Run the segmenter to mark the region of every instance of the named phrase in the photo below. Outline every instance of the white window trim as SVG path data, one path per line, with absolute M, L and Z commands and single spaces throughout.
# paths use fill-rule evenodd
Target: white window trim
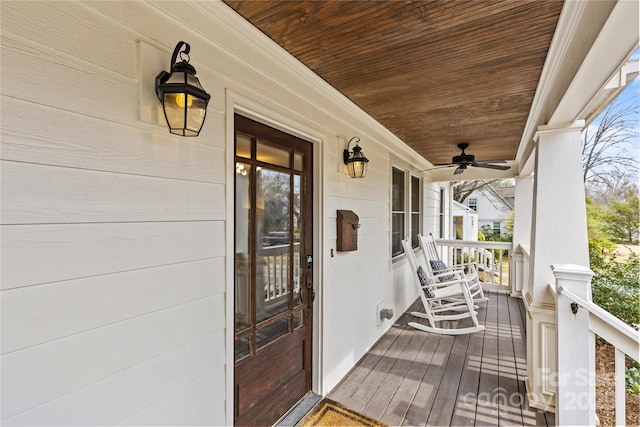
M 418 232 L 422 232 L 424 219 L 424 181 L 422 177 L 411 168 L 404 164 L 393 161 L 390 165 L 390 212 L 390 252 L 392 264 L 405 258 L 405 254 L 401 253 L 397 255 L 393 256 L 393 214 L 403 212 L 404 216 L 403 224 L 404 228 L 403 239 L 413 235 L 412 224 L 412 219 L 413 213 L 411 203 L 412 205 L 412 178 L 418 179 L 418 202 L 419 204 L 418 209 L 419 213 L 418 226 Z M 403 188 L 404 194 L 404 211 L 393 211 L 393 169 L 403 172 L 404 176 Z
M 407 172 L 406 168 L 396 164 L 392 164 L 390 170 L 390 236 L 390 252 L 392 260 L 396 260 L 404 257 L 404 252 L 397 255 L 393 255 L 393 247 L 394 225 L 393 218 L 394 214 L 402 212 L 404 215 L 402 239 L 406 237 L 408 228 L 407 223 L 407 196 L 408 192 L 407 183 Z M 394 168 L 404 174 L 403 181 L 403 207 L 403 211 L 393 211 L 393 182 Z

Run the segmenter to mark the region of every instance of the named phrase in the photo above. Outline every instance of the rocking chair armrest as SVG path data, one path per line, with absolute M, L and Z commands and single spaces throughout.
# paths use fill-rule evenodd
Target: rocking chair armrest
M 433 290 L 438 289 L 445 288 L 459 284 L 463 286 L 468 286 L 468 283 L 465 277 L 460 277 L 440 282 L 436 282 L 429 285 Z
M 456 269 L 451 270 L 447 269 L 448 270 L 438 270 L 438 274 L 434 272 L 433 277 L 435 279 L 439 279 L 443 277 L 444 282 L 448 282 L 449 280 L 444 279 L 444 277 L 450 276 L 454 276 L 454 278 L 459 279 L 465 278 L 464 277 L 464 273 L 459 270 L 454 270 Z
M 444 298 L 450 297 L 456 295 L 462 294 L 464 287 L 468 289 L 468 285 L 462 280 L 450 281 L 447 286 L 434 289 L 435 297 L 433 298 L 427 298 L 430 300 L 438 300 Z

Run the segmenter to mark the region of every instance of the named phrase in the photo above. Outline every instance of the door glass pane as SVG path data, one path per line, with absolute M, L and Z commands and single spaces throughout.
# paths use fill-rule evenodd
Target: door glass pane
M 272 341 L 288 333 L 289 331 L 289 317 L 291 316 L 287 316 L 270 324 L 258 330 L 256 334 L 256 349 L 259 349 L 267 344 Z
M 256 244 L 257 248 L 256 263 L 256 323 L 261 322 L 289 309 L 290 259 L 291 236 L 290 231 L 290 211 L 291 207 L 290 198 L 291 181 L 289 173 L 287 174 L 263 168 L 256 172 Z
M 235 356 L 236 361 L 244 357 L 249 355 L 250 351 L 250 336 L 246 336 L 236 340 L 234 348 Z
M 247 158 L 251 158 L 251 136 L 237 132 L 236 135 L 236 156 Z
M 290 167 L 290 161 L 289 150 L 282 149 L 280 148 L 265 144 L 264 142 L 259 140 L 257 143 L 257 160 L 263 162 L 284 167 Z
M 235 330 L 238 331 L 249 327 L 251 319 L 250 312 L 250 288 L 251 268 L 250 245 L 250 177 L 249 173 L 251 165 L 243 163 L 236 163 L 236 204 L 235 208 L 236 222 L 235 265 Z
M 300 292 L 303 281 L 302 273 L 303 275 L 302 262 L 300 248 L 300 237 L 303 224 L 303 217 L 301 214 L 301 176 L 294 176 L 293 207 L 293 223 L 294 236 L 293 253 L 293 293 L 293 305 L 296 306 L 301 304 Z
M 304 155 L 299 153 L 295 153 L 294 156 L 294 169 L 297 171 L 303 171 L 304 165 Z

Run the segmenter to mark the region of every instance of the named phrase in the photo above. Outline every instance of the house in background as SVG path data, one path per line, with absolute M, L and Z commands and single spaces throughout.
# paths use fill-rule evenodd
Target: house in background
M 453 206 L 452 212 L 453 218 L 452 222 L 454 231 L 453 235 L 455 239 L 462 240 L 473 241 L 478 239 L 478 216 L 476 212 L 473 208 L 457 202 L 455 200 L 451 202 Z
M 422 232 L 452 238 L 448 180 L 460 179 L 449 168 L 431 169 L 458 154 L 457 143 L 466 142 L 477 159 L 503 159 L 509 171 L 469 168 L 464 179 L 516 179 L 512 296 L 521 298 L 526 311 L 528 405 L 556 413 L 558 424 L 595 425 L 595 390 L 582 378 L 593 366 L 593 326 L 589 292 L 588 253 L 579 132 L 605 106 L 603 94 L 622 90 L 626 83 L 625 65 L 638 44 L 638 1 L 547 1 L 447 2 L 243 1 L 0 1 L 2 73 L 1 99 L 1 425 L 196 425 L 271 424 L 309 391 L 326 396 L 419 296 L 400 241 Z M 210 98 L 200 136 L 187 139 L 170 133 L 156 93 L 156 77 L 171 66 L 172 53 L 179 41 L 189 42 L 190 51 L 175 52 L 175 59 L 189 61 Z M 365 179 L 351 179 L 344 161 L 344 149 L 353 150 L 355 136 L 369 161 Z M 620 334 L 618 348 L 637 359 L 637 342 L 633 334 Z M 351 250 L 339 250 L 339 227 L 351 228 Z M 349 211 L 350 224 L 338 223 L 338 211 Z M 392 309 L 394 318 L 381 321 L 379 309 Z M 575 315 L 569 308 L 578 301 L 581 308 Z
M 469 195 L 465 201 L 465 205 L 474 210 L 477 214 L 479 231 L 487 228 L 492 232 L 498 235 L 503 235 L 505 230 L 506 222 L 512 214 L 515 203 L 515 186 L 494 185 L 488 182 L 485 185 L 479 188 Z

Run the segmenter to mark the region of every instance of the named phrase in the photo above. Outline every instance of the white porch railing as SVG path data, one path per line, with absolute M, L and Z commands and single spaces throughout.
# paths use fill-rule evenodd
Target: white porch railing
M 283 296 L 287 295 L 290 291 L 288 287 L 289 282 L 290 260 L 289 251 L 291 247 L 287 244 L 283 245 L 266 246 L 259 251 L 262 263 L 262 277 L 264 282 L 265 302 L 271 301 Z M 301 272 L 299 247 L 301 243 L 294 243 L 293 260 L 293 280 L 295 292 L 298 292 L 300 288 L 300 282 Z
M 558 375 L 556 398 L 556 420 L 558 424 L 585 424 L 592 425 L 596 418 L 595 409 L 595 335 L 599 336 L 615 347 L 615 403 L 616 425 L 625 425 L 625 354 L 638 362 L 640 358 L 640 333 L 592 302 L 589 293 L 592 274 L 588 268 L 577 266 L 551 266 L 557 282 L 549 287 L 556 301 Z
M 440 253 L 440 258 L 449 265 L 455 265 L 468 262 L 473 262 L 477 264 L 480 281 L 484 284 L 489 285 L 498 285 L 508 287 L 510 283 L 510 266 L 509 260 L 511 256 L 512 248 L 512 242 L 476 241 L 454 240 L 437 239 L 436 243 Z
M 511 255 L 509 275 L 509 279 L 511 283 L 512 296 L 521 298 L 527 289 L 530 295 L 532 290 L 523 288 L 530 284 L 529 277 L 529 270 L 531 261 L 529 245 L 519 245 L 512 251 Z

